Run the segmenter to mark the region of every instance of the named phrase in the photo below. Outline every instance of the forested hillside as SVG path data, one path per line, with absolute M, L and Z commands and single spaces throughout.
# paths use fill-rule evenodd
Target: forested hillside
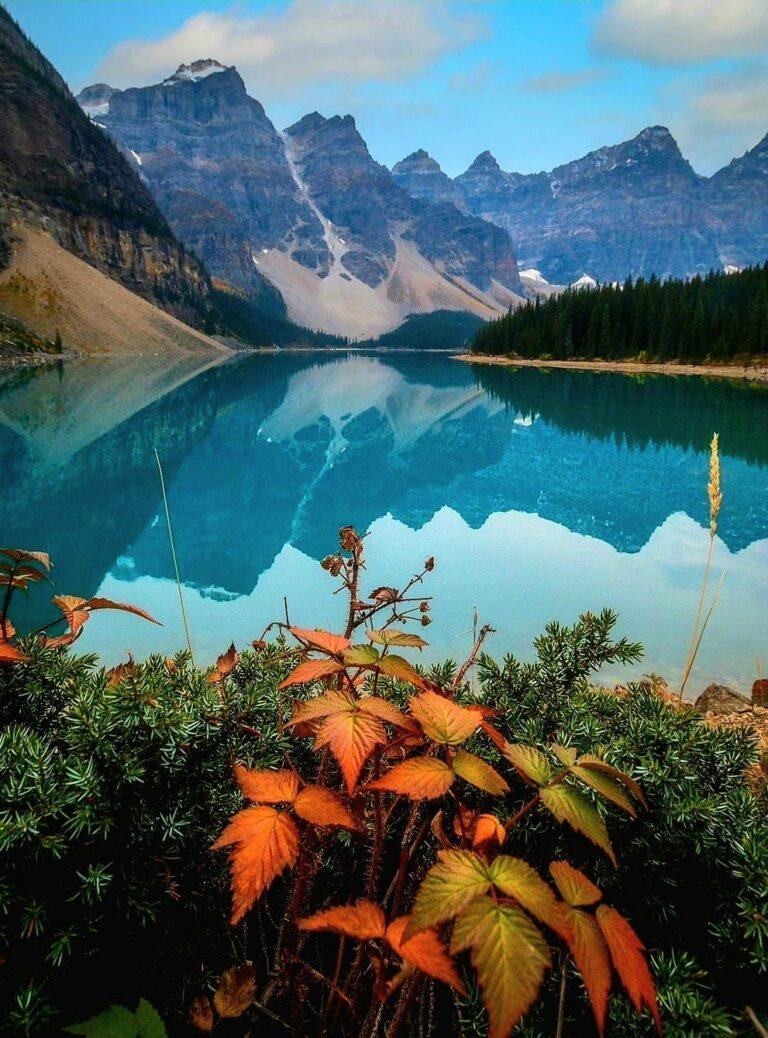
M 662 282 L 655 277 L 589 290 L 570 290 L 544 302 L 536 300 L 479 329 L 472 347 L 477 353 L 514 354 L 524 358 L 570 359 L 575 358 L 682 360 L 696 362 L 706 359 L 722 361 L 768 354 L 768 263 L 733 274 L 715 273 L 685 281 L 673 280 Z

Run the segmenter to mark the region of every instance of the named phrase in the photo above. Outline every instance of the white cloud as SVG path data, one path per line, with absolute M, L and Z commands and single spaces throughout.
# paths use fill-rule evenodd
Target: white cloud
M 633 58 L 654 65 L 685 65 L 720 58 L 743 57 L 758 54 L 768 48 L 768 3 L 764 0 L 612 0 L 598 21 L 595 34 L 595 45 L 601 53 Z
M 607 74 L 606 70 L 593 68 L 574 72 L 554 71 L 527 79 L 522 85 L 527 91 L 535 93 L 551 93 L 556 94 L 569 92 L 604 78 Z
M 712 75 L 695 85 L 687 84 L 677 89 L 669 100 L 680 110 L 679 121 L 675 128 L 682 150 L 690 159 L 695 168 L 706 173 L 710 173 L 758 143 L 768 130 L 768 63 L 759 62 L 727 75 Z
M 254 97 L 292 96 L 306 87 L 319 87 L 331 84 L 402 81 L 421 73 L 451 51 L 463 48 L 481 35 L 485 24 L 474 16 L 454 12 L 446 0 L 294 0 L 286 7 L 250 16 L 239 11 L 198 13 L 165 37 L 152 40 L 132 39 L 118 44 L 99 65 L 97 78 L 119 87 L 143 85 L 166 78 L 181 63 L 209 56 L 227 65 L 236 65 Z

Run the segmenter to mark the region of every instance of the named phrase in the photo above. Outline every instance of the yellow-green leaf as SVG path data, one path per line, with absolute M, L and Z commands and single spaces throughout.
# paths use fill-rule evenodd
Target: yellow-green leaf
M 371 666 L 376 664 L 380 658 L 379 653 L 372 645 L 353 645 L 344 652 L 343 659 L 346 666 Z
M 597 770 L 575 764 L 569 768 L 572 775 L 577 778 L 596 791 L 599 795 L 612 802 L 632 817 L 636 817 L 637 813 L 635 807 L 622 786 L 609 775 Z
M 558 744 L 552 744 L 550 748 L 557 758 L 565 767 L 569 767 L 575 763 L 577 758 L 577 752 L 573 747 L 569 747 Z
M 489 765 L 479 757 L 464 750 L 458 750 L 453 760 L 453 768 L 457 775 L 478 788 L 493 795 L 502 795 L 510 790 L 505 780 Z
M 451 952 L 455 954 L 469 947 L 472 964 L 477 974 L 489 1018 L 489 1038 L 506 1038 L 537 997 L 545 971 L 551 964 L 550 951 L 540 931 L 522 911 L 515 906 L 498 904 L 486 896 L 480 896 L 465 906 L 457 918 L 451 943 Z
M 578 765 L 592 772 L 598 772 L 606 775 L 625 786 L 645 808 L 647 804 L 642 789 L 630 776 L 608 764 L 600 758 L 592 755 L 583 755 L 577 761 Z
M 505 855 L 499 855 L 490 866 L 490 872 L 494 885 L 504 893 L 513 898 L 534 917 L 545 923 L 562 937 L 567 938 L 571 935 L 565 921 L 565 914 L 563 906 L 548 883 L 524 860 Z
M 405 681 L 419 688 L 424 688 L 424 679 L 408 661 L 397 655 L 385 655 L 380 658 L 377 664 L 377 669 L 386 676 Z
M 522 777 L 534 785 L 543 786 L 550 781 L 554 773 L 550 763 L 542 752 L 530 745 L 505 743 L 502 749 L 502 753 L 513 765 Z
M 592 803 L 574 787 L 562 783 L 557 785 L 541 789 L 540 794 L 542 804 L 550 811 L 559 822 L 566 822 L 575 830 L 585 835 L 588 839 L 605 852 L 615 867 L 617 862 L 609 840 L 605 824 Z
M 369 630 L 365 633 L 372 642 L 385 645 L 394 645 L 400 647 L 409 647 L 421 649 L 428 644 L 422 638 L 415 634 L 395 629 L 385 629 L 381 630 Z
M 438 861 L 427 873 L 416 896 L 405 938 L 409 938 L 422 930 L 439 924 L 454 917 L 468 902 L 489 890 L 492 884 L 487 864 L 481 856 L 472 852 L 457 850 L 440 850 L 438 854 Z
M 570 865 L 567 861 L 555 861 L 550 864 L 550 872 L 563 899 L 572 907 L 588 906 L 596 903 L 602 899 L 602 892 L 584 873 Z

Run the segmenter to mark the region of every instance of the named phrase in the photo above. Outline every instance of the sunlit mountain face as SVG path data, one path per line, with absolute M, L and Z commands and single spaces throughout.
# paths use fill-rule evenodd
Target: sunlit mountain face
M 572 621 L 580 611 L 610 606 L 620 611 L 622 632 L 647 643 L 643 666 L 674 677 L 685 654 L 706 547 L 708 439 L 720 431 L 726 497 L 714 562 L 727 576 L 700 668 L 719 680 L 747 681 L 768 634 L 760 600 L 768 572 L 768 412 L 765 392 L 691 378 L 680 379 L 471 367 L 441 356 L 347 354 L 253 356 L 203 369 L 155 360 L 127 371 L 106 360 L 86 371 L 77 365 L 9 377 L 0 386 L 0 469 L 4 477 L 0 524 L 7 542 L 52 551 L 56 591 L 87 595 L 102 593 L 137 602 L 159 616 L 164 628 L 144 627 L 132 616 L 99 617 L 79 643 L 113 661 L 125 653 L 172 652 L 183 643 L 155 453 L 162 459 L 196 653 L 207 661 L 232 640 L 244 645 L 282 612 L 284 595 L 296 623 L 339 626 L 344 607 L 317 561 L 335 547 L 337 530 L 347 522 L 370 532 L 367 578 L 372 586 L 406 580 L 431 553 L 439 563 L 430 580 L 435 619 L 428 631 L 431 658 L 458 656 L 468 648 L 474 609 L 498 630 L 490 651 L 530 654 L 530 642 L 549 618 Z M 25 607 L 29 626 L 51 618 L 40 594 Z M 96 391 L 112 403 L 97 414 L 89 403 Z

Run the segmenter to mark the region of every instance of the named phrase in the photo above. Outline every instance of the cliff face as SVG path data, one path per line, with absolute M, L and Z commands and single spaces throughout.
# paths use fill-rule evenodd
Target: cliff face
M 628 276 L 689 276 L 731 264 L 740 266 L 763 261 L 768 255 L 768 139 L 709 179 L 696 175 L 667 129 L 655 125 L 617 146 L 603 148 L 548 172 L 526 175 L 503 171 L 489 151 L 479 155 L 466 172 L 451 181 L 430 158 L 419 152 L 393 167 L 394 178 L 415 197 L 439 200 L 456 191 L 462 208 L 507 230 L 522 266 L 538 268 L 550 282 L 571 283 L 585 273 L 601 281 L 623 280 Z
M 100 83 L 81 92 L 78 101 L 134 160 L 175 232 L 201 256 L 215 275 L 248 292 L 264 291 L 265 279 L 284 294 L 292 318 L 304 324 L 354 336 L 376 334 L 398 324 L 408 313 L 441 308 L 472 309 L 487 317 L 506 308 L 521 287 L 508 234 L 442 200 L 439 205 L 412 198 L 370 154 L 351 117 L 308 115 L 281 134 L 273 126 L 259 102 L 249 97 L 238 71 L 207 59 L 180 66 L 175 74 L 158 85 L 119 91 Z
M 0 262 L 8 262 L 13 245 L 14 227 L 19 224 L 45 229 L 64 248 L 133 291 L 192 322 L 198 322 L 206 311 L 209 279 L 202 265 L 177 241 L 149 192 L 104 132 L 84 114 L 53 67 L 27 39 L 6 12 L 0 7 L 0 191 L 5 229 L 0 225 Z

